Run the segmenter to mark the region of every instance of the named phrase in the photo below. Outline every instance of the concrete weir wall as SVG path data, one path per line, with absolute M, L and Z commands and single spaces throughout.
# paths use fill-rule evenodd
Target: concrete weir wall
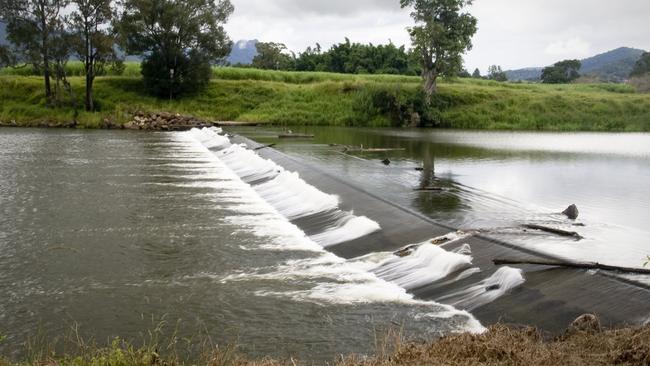
M 471 309 L 472 313 L 486 325 L 498 322 L 532 325 L 554 334 L 560 334 L 577 317 L 586 313 L 593 313 L 599 316 L 604 326 L 639 325 L 650 321 L 650 288 L 623 280 L 611 274 L 583 270 L 527 265 L 517 266 L 524 271 L 525 283 L 490 303 Z M 353 258 L 375 252 L 395 251 L 409 244 L 418 243 L 453 232 L 455 229 L 437 223 L 418 213 L 385 200 L 381 196 L 326 172 L 311 164 L 271 148 L 265 148 L 258 151 L 259 155 L 274 162 L 286 169 L 298 173 L 303 180 L 324 192 L 339 195 L 341 209 L 354 210 L 355 214 L 366 216 L 380 224 L 381 230 L 361 238 L 333 246 L 329 250 L 344 258 Z M 471 246 L 474 267 L 479 267 L 484 277 L 494 274 L 498 269 L 491 261 L 499 257 L 517 257 L 546 258 L 550 257 L 521 249 L 513 245 L 481 236 L 472 236 L 445 246 L 445 250 L 454 250 L 466 243 Z M 454 293 L 476 282 L 468 278 L 459 280 L 447 285 L 438 283 L 416 288 L 411 291 L 416 297 L 426 300 L 445 302 L 445 295 Z M 242 136 L 236 136 L 231 139 L 233 143 L 242 143 L 253 149 L 263 146 Z M 294 222 L 300 227 L 308 226 L 308 222 Z

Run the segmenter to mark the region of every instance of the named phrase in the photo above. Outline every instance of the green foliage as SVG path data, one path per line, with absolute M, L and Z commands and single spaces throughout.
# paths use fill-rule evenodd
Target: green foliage
M 258 54 L 254 58 L 252 62 L 252 67 L 261 69 L 280 70 L 290 70 L 294 69 L 294 61 L 292 57 L 285 53 L 287 49 L 284 44 L 271 42 L 267 43 L 263 42 L 258 42 L 256 46 Z
M 497 81 L 502 82 L 504 82 L 508 80 L 506 73 L 502 70 L 501 66 L 495 65 L 493 65 L 488 68 L 488 79 Z
M 581 61 L 577 60 L 565 60 L 556 63 L 552 66 L 543 69 L 541 78 L 543 83 L 550 84 L 557 84 L 570 83 L 576 80 L 580 77 Z
M 386 118 L 392 127 L 399 127 L 410 126 L 417 127 L 431 125 L 435 123 L 432 119 L 428 108 L 426 96 L 421 89 L 412 85 L 392 84 L 388 85 L 376 84 L 365 85 L 355 96 L 354 110 L 365 120 L 375 121 Z
M 650 131 L 650 95 L 636 93 L 632 86 L 621 84 L 517 84 L 478 79 L 450 79 L 441 81 L 439 91 L 422 112 L 419 104 L 420 78 L 391 75 L 353 75 L 298 72 L 266 71 L 254 69 L 214 68 L 214 78 L 203 91 L 178 100 L 169 101 L 147 96 L 145 86 L 133 64 L 127 64 L 127 77 L 99 77 L 96 82 L 96 99 L 101 108 L 99 113 L 80 112 L 79 127 L 97 128 L 105 118 L 120 123 L 128 122 L 135 111 L 181 113 L 211 120 L 233 120 L 271 123 L 281 125 L 383 126 L 408 125 L 413 123 L 411 111 L 419 113 L 420 124 L 451 128 L 548 130 L 565 131 Z M 68 108 L 52 109 L 47 107 L 42 89 L 42 80 L 37 77 L 13 76 L 0 76 L 0 122 L 7 123 L 14 120 L 21 125 L 37 126 L 42 123 L 63 123 L 71 120 L 73 113 Z M 76 95 L 82 95 L 84 84 L 83 77 L 73 77 L 69 79 Z
M 456 74 L 462 67 L 462 54 L 472 48 L 471 40 L 477 29 L 477 19 L 468 13 L 464 13 L 463 9 L 471 4 L 473 0 L 400 0 L 402 8 L 409 7 L 413 8 L 412 16 L 415 21 L 415 26 L 409 29 L 415 53 L 420 56 L 425 93 L 429 96 L 436 92 L 436 80 L 441 75 L 451 76 Z
M 208 85 L 212 73 L 209 60 L 197 51 L 193 50 L 188 53 L 180 52 L 172 58 L 170 54 L 164 55 L 157 49 L 147 56 L 142 64 L 142 72 L 144 84 L 147 91 L 151 94 L 162 98 L 167 97 L 171 99 L 175 96 L 188 94 L 201 91 Z
M 102 74 L 107 64 L 114 64 L 119 62 L 115 49 L 116 39 L 109 24 L 113 17 L 112 0 L 71 0 L 75 7 L 69 17 L 69 31 L 71 35 L 71 47 L 83 64 L 86 78 L 85 107 L 87 111 L 94 111 L 93 84 L 95 77 Z
M 318 43 L 314 48 L 309 47 L 297 56 L 286 53 L 286 47 L 279 43 L 257 43 L 258 56 L 253 60 L 252 67 L 269 70 L 330 72 L 352 74 L 391 74 L 414 75 L 420 74 L 417 60 L 406 50 L 404 46 L 398 47 L 392 44 L 380 45 L 352 43 L 346 37 L 345 42 L 333 45 L 329 50 L 323 51 Z
M 207 85 L 210 73 L 206 72 L 211 62 L 219 61 L 228 54 L 232 44 L 226 34 L 223 25 L 234 9 L 229 0 L 189 0 L 183 1 L 161 0 L 125 0 L 122 5 L 122 15 L 116 25 L 128 53 L 144 55 L 143 72 L 145 84 L 154 95 L 172 98 L 188 91 L 198 91 Z
M 632 77 L 637 77 L 642 76 L 648 74 L 650 74 L 650 52 L 645 52 L 637 62 L 634 67 L 633 70 L 630 75 Z
M 482 77 L 480 70 L 477 67 L 472 74 L 472 78 L 479 79 L 483 78 Z
M 68 4 L 68 0 L 0 0 L 0 19 L 7 21 L 7 39 L 11 45 L 13 62 L 21 62 L 30 64 L 34 67 L 43 70 L 46 97 L 51 101 L 53 97 L 50 79 L 52 72 L 53 53 L 58 53 L 59 59 L 67 61 L 67 55 L 63 55 L 63 51 L 67 44 L 61 35 L 63 27 L 63 20 L 60 13 Z M 9 49 L 5 48 L 3 53 L 8 54 Z M 5 62 L 8 59 L 5 54 Z

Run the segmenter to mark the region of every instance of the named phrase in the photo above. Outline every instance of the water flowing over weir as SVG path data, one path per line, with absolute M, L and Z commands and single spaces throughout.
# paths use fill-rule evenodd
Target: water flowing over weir
M 221 281 L 240 281 L 248 279 L 289 279 L 316 277 L 331 278 L 335 283 L 319 284 L 307 292 L 257 291 L 260 296 L 287 296 L 299 300 L 350 303 L 372 301 L 403 301 L 424 304 L 406 292 L 432 285 L 448 287 L 459 281 L 480 276 L 481 271 L 472 265 L 471 248 L 467 243 L 449 251 L 436 244 L 436 239 L 405 247 L 404 253 L 376 252 L 347 260 L 325 251 L 324 249 L 359 240 L 382 231 L 379 224 L 370 218 L 341 209 L 339 197 L 325 193 L 301 179 L 298 173 L 286 170 L 270 159 L 265 159 L 243 145 L 235 144 L 218 128 L 192 129 L 186 136 L 200 143 L 217 161 L 225 166 L 251 191 L 270 207 L 263 209 L 260 204 L 248 208 L 252 216 L 237 217 L 235 223 L 266 235 L 270 233 L 286 236 L 286 246 L 275 246 L 274 249 L 322 251 L 322 256 L 305 260 L 291 261 L 272 270 L 262 270 L 233 274 Z M 475 279 L 476 283 L 440 298 L 461 308 L 472 309 L 501 297 L 524 282 L 521 270 L 505 268 L 486 279 Z M 451 242 L 464 240 L 465 236 L 457 236 Z M 290 243 L 298 238 L 300 245 Z M 509 274 L 504 280 L 503 272 Z
M 405 286 L 416 298 L 451 305 L 464 310 L 471 310 L 473 315 L 486 324 L 501 321 L 535 325 L 545 330 L 560 334 L 577 316 L 587 313 L 598 313 L 605 324 L 642 324 L 650 319 L 650 308 L 646 305 L 650 295 L 650 287 L 612 273 L 530 265 L 519 265 L 515 268 L 495 266 L 492 259 L 508 257 L 548 259 L 559 261 L 566 260 L 560 255 L 531 249 L 475 232 L 457 232 L 456 228 L 444 225 L 412 209 L 389 200 L 382 193 L 381 189 L 368 188 L 382 185 L 357 181 L 337 172 L 341 169 L 330 169 L 308 154 L 283 153 L 281 149 L 270 148 L 240 135 L 230 136 L 230 141 L 256 152 L 262 160 L 271 161 L 284 169 L 301 174 L 300 178 L 324 192 L 335 192 L 339 199 L 339 211 L 353 211 L 362 217 L 367 217 L 378 223 L 381 229 L 357 239 L 327 246 L 327 250 L 354 263 L 384 279 Z M 291 221 L 311 236 L 318 235 L 324 222 L 329 227 L 335 226 L 339 219 L 331 210 Z M 360 163 L 360 170 L 374 171 L 368 176 L 376 176 L 388 168 L 375 166 L 371 160 Z M 440 250 L 429 249 L 431 245 L 438 246 Z M 422 243 L 405 246 L 408 243 Z M 437 261 L 441 266 L 431 264 Z

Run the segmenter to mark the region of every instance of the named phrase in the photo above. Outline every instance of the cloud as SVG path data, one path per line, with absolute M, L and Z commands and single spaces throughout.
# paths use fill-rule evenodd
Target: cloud
M 531 66 L 545 66 L 565 58 L 581 58 L 623 46 L 650 49 L 650 28 L 647 24 L 650 7 L 650 0 L 627 0 L 614 2 L 609 0 L 475 0 L 469 11 L 478 18 L 478 31 L 473 40 L 474 48 L 465 57 L 466 67 L 472 70 L 477 67 L 485 71 L 489 65 L 496 64 L 508 69 Z M 282 42 L 291 50 L 298 52 L 318 42 L 325 48 L 348 37 L 354 42 L 388 43 L 390 39 L 394 44 L 411 44 L 406 29 L 412 23 L 408 9 L 400 9 L 399 0 L 231 0 L 235 6 L 235 13 L 226 28 L 234 40 L 247 39 Z
M 555 56 L 562 56 L 575 55 L 584 57 L 590 55 L 591 45 L 587 42 L 583 40 L 579 37 L 575 37 L 570 39 L 554 42 L 548 45 L 545 50 L 546 53 Z

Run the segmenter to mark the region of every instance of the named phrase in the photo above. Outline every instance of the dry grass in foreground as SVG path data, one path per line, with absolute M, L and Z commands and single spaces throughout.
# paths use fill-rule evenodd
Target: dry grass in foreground
M 567 365 L 650 365 L 650 326 L 600 331 L 574 331 L 552 341 L 545 341 L 539 332 L 532 328 L 516 329 L 502 325 L 494 325 L 483 335 L 465 334 L 443 338 L 431 344 L 406 344 L 398 346 L 396 353 L 383 359 L 351 359 L 341 365 L 385 366 L 389 365 Z
M 551 341 L 545 340 L 539 331 L 533 328 L 517 328 L 494 324 L 486 333 L 479 335 L 464 334 L 446 337 L 429 344 L 404 343 L 397 342 L 391 347 L 383 346 L 380 355 L 371 357 L 351 356 L 334 361 L 330 365 L 344 366 L 437 365 L 650 365 L 650 325 L 638 328 L 625 328 L 613 330 L 602 330 L 589 324 L 585 326 L 572 326 L 565 335 Z M 86 350 L 83 354 L 61 356 L 42 354 L 28 361 L 17 363 L 0 360 L 0 366 L 32 365 L 37 366 L 62 366 L 66 365 L 83 366 L 132 366 L 172 366 L 185 364 L 215 366 L 247 366 L 310 365 L 294 360 L 248 360 L 237 354 L 234 348 L 213 348 L 211 352 L 204 353 L 200 360 L 188 362 L 172 356 L 165 357 L 158 354 L 157 347 L 149 347 L 138 350 L 125 343 L 116 341 L 109 348 Z M 386 349 L 395 349 L 389 353 Z

